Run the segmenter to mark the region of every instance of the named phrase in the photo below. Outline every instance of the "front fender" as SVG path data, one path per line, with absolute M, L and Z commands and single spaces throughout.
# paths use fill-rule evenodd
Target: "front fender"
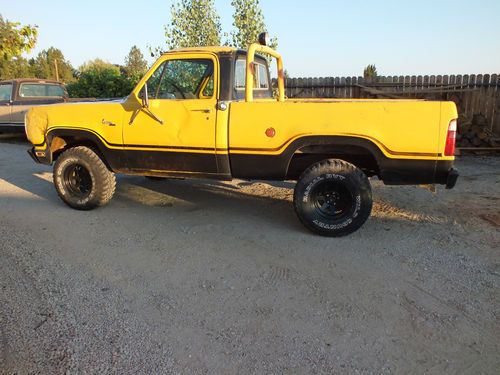
M 35 147 L 40 147 L 44 146 L 45 142 L 45 137 L 47 129 L 49 123 L 47 111 L 45 111 L 43 107 L 34 107 L 29 109 L 25 116 L 25 130 L 27 138 Z
M 62 128 L 49 129 L 44 144 L 40 147 L 35 146 L 29 154 L 42 164 L 51 164 L 54 160 L 54 153 L 60 150 L 61 148 L 53 149 L 52 145 L 56 139 L 62 139 L 65 143 L 62 148 L 84 145 L 92 148 L 99 153 L 101 157 L 110 170 L 115 171 L 126 169 L 126 157 L 122 149 L 119 148 L 119 145 L 110 145 L 96 133 L 90 130 Z

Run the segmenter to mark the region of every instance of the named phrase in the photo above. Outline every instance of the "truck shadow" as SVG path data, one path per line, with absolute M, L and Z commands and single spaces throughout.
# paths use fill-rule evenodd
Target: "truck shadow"
M 278 226 L 288 228 L 303 229 L 301 225 L 295 216 L 291 200 L 286 197 L 294 192 L 290 188 L 290 183 L 276 183 L 281 189 L 275 189 L 273 185 L 266 183 L 274 193 L 268 195 L 264 192 L 260 193 L 244 190 L 237 184 L 208 180 L 178 180 L 172 179 L 157 181 L 151 181 L 142 177 L 120 176 L 117 186 L 117 198 L 132 201 L 138 204 L 153 207 L 163 207 L 174 214 L 188 212 L 194 213 L 204 211 L 209 212 L 212 217 L 227 214 L 235 217 L 235 221 L 241 215 L 253 217 L 256 221 L 265 222 L 272 227 Z M 242 182 L 246 188 L 254 183 Z M 279 194 L 275 194 L 275 190 L 279 190 Z
M 292 202 L 294 182 L 253 182 L 243 181 L 234 183 L 206 180 L 173 180 L 151 181 L 141 177 L 122 176 L 119 182 L 117 194 L 120 199 L 132 201 L 138 204 L 153 207 L 164 207 L 174 214 L 186 212 L 200 212 L 207 211 L 215 221 L 220 214 L 226 220 L 228 215 L 233 217 L 236 222 L 239 216 L 253 217 L 255 221 L 263 222 L 270 227 L 281 227 L 299 231 L 303 233 L 311 233 L 304 228 L 295 215 Z M 444 216 L 435 215 L 435 210 L 429 210 L 425 207 L 418 209 L 405 207 L 405 202 L 400 200 L 401 196 L 388 196 L 387 192 L 381 195 L 385 188 L 376 187 L 374 193 L 374 204 L 371 217 L 365 225 L 370 226 L 372 230 L 378 231 L 382 229 L 389 230 L 391 222 L 397 224 L 398 231 L 406 227 L 413 232 L 416 225 L 429 224 L 445 224 L 450 221 Z M 418 188 L 408 188 L 412 191 Z
M 62 203 L 55 190 L 52 181 L 52 174 L 44 165 L 42 170 L 35 170 L 41 166 L 35 165 L 35 168 L 30 168 L 14 174 L 3 170 L 0 164 L 0 180 L 3 180 L 8 183 L 23 191 L 34 195 L 52 203 Z M 10 195 L 9 198 L 13 199 Z M 13 194 L 17 194 L 14 191 Z
M 204 211 L 214 217 L 228 215 L 233 217 L 236 222 L 239 216 L 251 216 L 255 222 L 263 222 L 270 227 L 286 228 L 299 233 L 309 233 L 300 223 L 294 212 L 292 201 L 294 182 L 252 182 L 248 181 L 232 182 L 205 180 L 171 180 L 153 181 L 137 176 L 118 175 L 117 193 L 112 203 L 120 202 L 121 210 L 129 201 L 145 207 L 158 207 L 167 209 L 173 214 L 188 212 L 196 213 Z M 371 218 L 366 225 L 374 229 L 387 226 L 388 222 L 399 222 L 398 228 L 406 226 L 412 231 L 415 224 L 423 223 L 444 224 L 447 220 L 442 217 L 436 217 L 435 211 L 422 207 L 418 209 L 408 207 L 396 197 L 386 194 L 374 193 L 375 202 Z M 23 165 L 22 173 L 18 168 L 0 168 L 0 178 L 10 184 L 60 208 L 65 206 L 58 196 L 52 182 L 51 167 L 36 165 Z M 16 192 L 6 198 L 16 200 Z M 383 192 L 385 188 L 378 187 L 374 189 Z

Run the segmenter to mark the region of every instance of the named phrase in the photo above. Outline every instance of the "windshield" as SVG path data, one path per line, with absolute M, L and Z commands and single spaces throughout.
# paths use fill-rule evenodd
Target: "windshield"
M 147 81 L 148 95 L 149 99 L 185 99 L 208 98 L 212 97 L 214 92 L 213 76 L 214 68 L 213 61 L 209 59 L 180 59 L 178 60 L 170 60 L 163 63 L 158 68 Z
M 22 98 L 50 97 L 61 98 L 65 96 L 65 92 L 62 86 L 55 84 L 30 83 L 29 83 L 22 83 L 19 90 L 19 96 Z

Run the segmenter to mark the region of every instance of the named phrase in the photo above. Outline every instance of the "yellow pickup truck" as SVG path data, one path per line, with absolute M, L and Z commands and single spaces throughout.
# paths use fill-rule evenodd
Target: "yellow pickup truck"
M 268 47 L 263 36 L 246 51 L 225 47 L 203 47 L 174 50 L 162 55 L 127 98 L 115 102 L 60 104 L 37 107 L 30 110 L 26 118 L 26 133 L 33 146 L 28 152 L 36 162 L 54 165 L 53 179 L 58 194 L 65 203 L 76 209 L 87 210 L 109 203 L 115 189 L 115 173 L 142 175 L 150 177 L 194 177 L 227 180 L 234 178 L 254 180 L 297 180 L 294 195 L 294 208 L 301 222 L 313 232 L 327 236 L 342 236 L 357 230 L 369 217 L 372 207 L 372 197 L 369 177 L 376 176 L 387 184 L 443 184 L 452 189 L 459 174 L 453 167 L 457 112 L 454 103 L 413 100 L 331 99 L 285 99 L 283 64 L 280 54 Z M 277 60 L 278 92 L 273 94 L 266 54 Z

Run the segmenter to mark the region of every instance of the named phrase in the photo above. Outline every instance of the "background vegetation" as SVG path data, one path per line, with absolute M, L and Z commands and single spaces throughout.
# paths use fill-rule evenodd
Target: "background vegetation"
M 67 85 L 71 97 L 86 97 L 105 98 L 126 96 L 147 70 L 147 63 L 140 49 L 136 46 L 132 46 L 123 64 L 112 64 L 101 59 L 90 60 L 75 69 L 65 57 L 62 51 L 54 47 L 41 51 L 36 57 L 27 59 L 22 55 L 29 52 L 36 46 L 38 31 L 37 25 L 24 25 L 6 20 L 0 14 L 0 80 L 16 78 L 34 78 L 59 80 Z M 165 33 L 165 46 L 148 47 L 152 55 L 159 56 L 163 50 L 195 46 L 228 45 L 244 49 L 251 43 L 256 41 L 259 33 L 267 30 L 259 0 L 232 0 L 230 5 L 234 8 L 233 19 L 233 29 L 228 33 L 222 31 L 220 17 L 215 8 L 214 0 L 180 0 L 171 7 L 171 22 L 164 27 Z M 277 40 L 273 39 L 271 45 L 277 48 Z

